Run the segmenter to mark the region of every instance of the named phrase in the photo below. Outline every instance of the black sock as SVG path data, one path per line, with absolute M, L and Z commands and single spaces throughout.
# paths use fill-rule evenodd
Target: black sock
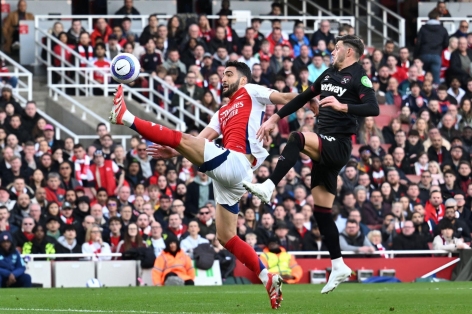
M 330 259 L 336 259 L 342 257 L 341 252 L 339 241 L 339 233 L 336 225 L 332 217 L 331 210 L 330 208 L 323 207 L 315 205 L 313 212 L 314 217 L 316 220 L 321 234 L 324 238 L 324 240 L 330 254 Z
M 287 144 L 284 149 L 278 161 L 275 169 L 271 175 L 270 178 L 276 187 L 278 184 L 288 172 L 296 163 L 299 157 L 299 153 L 304 149 L 305 144 L 305 140 L 304 135 L 300 132 L 292 132 L 289 137 Z

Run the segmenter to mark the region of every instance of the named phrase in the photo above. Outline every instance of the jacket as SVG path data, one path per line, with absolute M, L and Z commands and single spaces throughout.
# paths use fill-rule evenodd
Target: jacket
M 0 238 L 2 241 L 6 239 L 13 243 L 9 251 L 5 251 L 0 247 L 0 278 L 6 279 L 12 274 L 17 278 L 24 274 L 26 269 L 25 264 L 19 252 L 15 248 L 11 234 L 7 231 L 0 233 Z
M 59 206 L 62 206 L 62 202 L 64 201 L 66 191 L 60 187 L 56 190 L 55 191 L 49 188 L 50 187 L 45 187 L 46 195 L 46 200 L 49 202 L 57 202 Z
M 413 234 L 409 236 L 405 236 L 404 234 L 399 234 L 393 238 L 392 250 L 429 250 L 429 247 L 425 239 L 416 234 Z
M 447 71 L 447 75 L 448 77 L 452 77 L 456 76 L 460 78 L 460 79 L 464 77 L 469 77 L 469 73 L 467 72 L 462 69 L 461 59 L 460 57 L 461 53 L 457 48 L 451 55 L 450 59 L 450 63 L 449 67 Z M 468 49 L 467 48 L 466 53 L 470 60 L 472 61 L 472 49 Z
M 371 202 L 364 202 L 364 203 L 361 210 L 362 216 L 362 222 L 367 225 L 381 225 L 386 214 L 390 213 L 391 211 L 391 205 L 387 203 L 383 203 L 381 209 L 379 210 L 376 209 Z
M 436 225 L 438 224 L 440 220 L 444 217 L 445 211 L 445 206 L 444 204 L 440 204 L 438 208 L 438 210 L 431 204 L 429 200 L 428 200 L 425 205 L 425 214 L 424 221 L 433 220 Z
M 16 30 L 18 25 L 19 25 L 19 14 L 18 10 L 12 12 L 4 19 L 3 24 L 3 36 L 5 41 L 4 44 L 4 51 L 9 54 L 10 53 L 13 39 L 13 35 Z M 25 20 L 34 20 L 34 15 L 31 13 L 27 13 L 26 11 L 25 16 Z
M 108 196 L 109 195 L 110 196 L 115 194 L 116 184 L 115 173 L 114 175 L 113 168 L 113 161 L 111 160 L 105 160 L 104 163 L 103 167 L 98 168 L 101 175 L 101 186 L 106 188 Z M 96 187 L 98 190 L 98 184 L 96 176 L 97 167 L 95 163 L 90 166 L 90 170 L 94 177 Z M 103 172 L 105 172 L 105 176 L 103 176 Z M 100 169 L 100 168 L 104 168 L 105 169 Z
M 422 26 L 418 33 L 417 41 L 414 54 L 417 58 L 422 55 L 436 55 L 441 56 L 443 50 L 447 48 L 449 44 L 449 36 L 447 31 L 441 24 L 438 20 L 429 20 L 426 24 Z
M 205 182 L 200 181 L 199 177 L 196 177 L 193 182 L 189 183 L 187 187 L 187 191 L 185 205 L 185 215 L 190 218 L 194 218 L 198 212 L 199 208 L 199 199 L 203 197 L 207 200 L 213 200 L 214 198 L 213 186 L 211 183 L 211 179 Z M 208 186 L 208 195 L 200 195 L 200 186 Z
M 453 237 L 454 238 L 448 239 L 444 238 L 442 235 L 438 235 L 434 238 L 433 243 L 433 249 L 436 250 L 444 250 L 453 253 L 457 252 L 457 245 L 459 244 L 463 244 L 464 242 L 462 239 Z
M 357 235 L 353 238 L 347 235 L 347 234 L 344 229 L 339 235 L 340 243 L 341 250 L 346 251 L 357 251 L 357 249 L 364 246 L 368 246 L 373 247 L 373 246 L 370 242 L 365 235 L 364 235 L 359 231 Z
M 53 238 L 45 235 L 45 236 L 42 241 L 38 243 L 34 239 L 30 241 L 24 243 L 22 249 L 22 254 L 56 254 L 56 251 L 55 246 L 57 245 L 57 241 Z
M 94 30 L 90 35 L 91 43 L 92 46 L 95 47 L 97 38 L 100 37 L 102 38 L 104 43 L 108 43 L 108 38 L 113 32 L 110 26 L 107 23 L 105 31 L 103 34 L 96 28 Z
M 175 273 L 179 277 L 185 281 L 188 280 L 195 280 L 195 270 L 193 266 L 192 260 L 180 249 L 175 256 L 163 250 L 160 255 L 156 258 L 152 272 L 152 281 L 155 286 L 163 286 L 165 281 L 165 276 L 170 273 Z
M 308 46 L 310 48 L 309 51 L 309 56 L 311 59 L 313 55 L 312 50 L 310 46 L 310 42 L 308 38 L 305 35 L 303 38 L 303 42 L 301 45 L 294 33 L 289 36 L 289 41 L 291 44 L 293 48 L 293 53 L 295 57 L 298 57 L 300 54 L 301 46 L 304 45 Z
M 261 261 L 267 268 L 269 272 L 281 275 L 281 276 L 286 275 L 293 276 L 295 279 L 287 279 L 284 281 L 290 284 L 298 283 L 303 275 L 303 270 L 301 266 L 297 262 L 295 258 L 291 254 L 287 253 L 283 247 L 280 246 L 281 252 L 277 254 L 271 252 L 266 248 L 260 256 Z
M 75 238 L 72 245 L 69 245 L 66 240 L 64 236 L 62 236 L 57 239 L 57 244 L 55 248 L 57 254 L 78 254 L 82 253 L 82 249 L 80 245 L 78 245 L 77 241 Z M 59 258 L 55 260 L 78 260 L 78 258 Z
M 194 92 L 192 98 L 191 96 L 192 99 L 201 101 L 203 97 L 204 93 L 204 89 L 195 85 L 194 88 Z M 179 107 L 179 102 L 180 98 L 178 95 L 174 95 L 174 97 L 172 97 L 172 101 L 171 106 L 174 107 Z M 186 95 L 190 97 L 190 94 L 185 83 L 178 89 Z M 185 105 L 185 98 L 184 101 L 184 106 L 187 107 L 193 107 L 193 105 L 187 106 L 189 105 Z M 193 109 L 191 108 L 186 108 L 189 109 Z

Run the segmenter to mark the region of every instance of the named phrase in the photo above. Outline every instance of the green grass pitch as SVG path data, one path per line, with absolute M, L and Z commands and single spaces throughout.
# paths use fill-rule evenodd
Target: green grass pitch
M 140 313 L 144 314 L 163 313 L 271 313 L 268 297 L 262 285 L 241 285 L 237 286 L 203 287 L 150 287 L 82 289 L 0 289 L 0 313 Z M 275 312 L 288 313 L 351 313 L 355 314 L 368 313 L 472 313 L 472 283 L 466 282 L 459 283 L 446 282 L 442 283 L 367 284 L 343 284 L 329 295 L 320 295 L 321 285 L 284 285 L 284 299 L 282 307 Z

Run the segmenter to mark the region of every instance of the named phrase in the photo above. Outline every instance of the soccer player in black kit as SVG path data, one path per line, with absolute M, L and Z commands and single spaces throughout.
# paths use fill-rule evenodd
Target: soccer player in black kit
M 292 132 L 274 171 L 267 181 L 261 184 L 253 184 L 249 182 L 242 182 L 246 189 L 260 198 L 264 202 L 268 203 L 275 188 L 287 173 L 295 164 L 301 151 L 313 160 L 311 189 L 314 200 L 314 208 L 313 213 L 328 248 L 332 262 L 332 271 L 328 282 L 322 290 L 323 294 L 330 292 L 351 275 L 351 269 L 343 262 L 339 241 L 339 233 L 331 215 L 331 209 L 336 195 L 337 177 L 340 171 L 349 160 L 352 148 L 351 135 L 356 134 L 358 125 L 357 117 L 379 116 L 379 108 L 371 82 L 359 63 L 359 59 L 364 51 L 364 44 L 357 36 L 348 35 L 336 38 L 336 49 L 332 52 L 333 60 L 332 66 L 322 73 L 310 88 L 293 99 L 261 126 L 257 134 L 259 139 L 267 138 L 279 120 L 295 112 L 319 94 L 321 100 L 311 107 L 318 116 L 318 127 L 319 133 L 305 132 Z

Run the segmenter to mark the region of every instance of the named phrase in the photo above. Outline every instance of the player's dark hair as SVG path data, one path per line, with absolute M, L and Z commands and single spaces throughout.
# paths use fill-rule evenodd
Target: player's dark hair
M 359 37 L 352 35 L 344 35 L 346 36 L 341 36 L 336 38 L 336 43 L 340 41 L 342 41 L 344 45 L 346 45 L 353 49 L 356 53 L 356 59 L 358 59 L 363 55 L 364 51 L 364 45 L 362 41 Z
M 429 12 L 428 17 L 431 20 L 435 20 L 439 18 L 440 16 L 439 11 L 437 10 L 431 10 L 433 11 Z
M 226 63 L 226 67 L 235 67 L 238 72 L 240 75 L 241 76 L 245 76 L 249 81 L 251 77 L 251 71 L 249 67 L 245 63 L 236 61 L 230 61 Z

